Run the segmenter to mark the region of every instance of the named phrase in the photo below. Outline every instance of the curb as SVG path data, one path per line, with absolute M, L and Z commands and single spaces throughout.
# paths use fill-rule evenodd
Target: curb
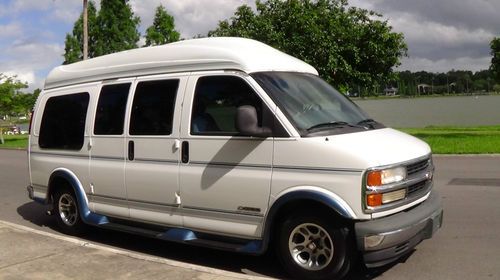
M 90 243 L 90 242 L 73 237 L 69 237 L 42 231 L 28 227 L 0 220 L 0 225 L 19 230 L 56 239 L 59 240 L 75 244 L 79 246 L 105 251 L 116 254 L 140 260 L 158 263 L 158 264 L 162 264 L 180 268 L 193 270 L 199 272 L 207 273 L 219 276 L 241 279 L 257 280 L 258 279 L 272 279 L 267 277 L 247 275 L 223 270 L 196 265 L 178 261 L 171 260 L 163 258 L 150 256 L 144 254 L 136 253 L 124 250 L 106 247 L 106 246 Z
M 500 154 L 432 154 L 433 157 L 492 157 L 492 158 L 496 157 L 500 157 Z

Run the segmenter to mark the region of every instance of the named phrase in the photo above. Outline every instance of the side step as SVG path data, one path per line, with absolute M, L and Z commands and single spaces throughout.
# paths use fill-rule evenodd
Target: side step
M 262 240 L 252 240 L 218 236 L 201 233 L 196 233 L 188 229 L 176 228 L 167 228 L 136 223 L 132 224 L 126 221 L 123 223 L 119 223 L 113 219 L 113 222 L 98 225 L 102 228 L 130 233 L 146 237 L 181 243 L 227 251 L 251 254 L 259 254 L 262 246 Z

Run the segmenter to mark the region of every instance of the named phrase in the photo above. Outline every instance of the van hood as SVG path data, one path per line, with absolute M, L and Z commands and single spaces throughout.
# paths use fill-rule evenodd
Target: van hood
M 301 138 L 295 143 L 282 143 L 276 146 L 277 150 L 275 156 L 275 164 L 289 166 L 301 166 L 313 168 L 325 168 L 342 170 L 346 169 L 357 170 L 363 170 L 374 167 L 401 163 L 429 155 L 431 151 L 430 147 L 424 142 L 412 136 L 390 128 L 379 129 L 360 132 L 319 137 Z M 280 150 L 281 146 L 285 150 Z
M 365 162 L 366 167 L 380 166 L 394 164 L 411 160 L 431 154 L 431 150 L 428 144 L 417 138 L 402 132 L 389 128 L 374 130 L 358 133 L 345 134 L 327 137 L 330 144 L 335 151 L 351 154 L 354 158 L 358 158 Z

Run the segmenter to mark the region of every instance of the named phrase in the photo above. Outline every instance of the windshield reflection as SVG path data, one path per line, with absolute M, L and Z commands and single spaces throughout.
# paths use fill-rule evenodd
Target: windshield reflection
M 251 75 L 271 97 L 301 134 L 304 136 L 319 130 L 331 130 L 331 134 L 347 132 L 338 132 L 334 131 L 346 128 L 361 130 L 377 128 L 374 121 L 356 105 L 346 97 L 337 91 L 327 83 L 317 76 L 311 74 L 288 72 L 259 72 Z M 366 127 L 362 124 L 370 124 Z

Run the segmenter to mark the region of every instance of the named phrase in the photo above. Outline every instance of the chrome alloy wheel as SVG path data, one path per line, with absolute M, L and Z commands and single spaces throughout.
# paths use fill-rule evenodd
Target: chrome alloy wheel
M 289 251 L 293 259 L 298 265 L 304 269 L 312 271 L 320 270 L 328 266 L 332 259 L 334 252 L 334 248 L 332 240 L 327 231 L 318 225 L 310 223 L 305 223 L 297 226 L 291 233 L 289 239 Z
M 65 193 L 60 196 L 58 203 L 58 208 L 61 220 L 67 225 L 69 226 L 73 226 L 77 223 L 78 213 L 76 201 L 74 199 L 70 194 Z

